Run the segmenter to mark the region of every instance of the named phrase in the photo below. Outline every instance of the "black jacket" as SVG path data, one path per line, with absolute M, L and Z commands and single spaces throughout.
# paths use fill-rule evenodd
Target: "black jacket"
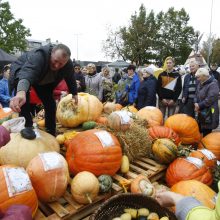
M 160 100 L 165 99 L 170 99 L 176 101 L 178 98 L 181 92 L 182 88 L 182 82 L 180 74 L 174 70 L 170 73 L 168 73 L 165 71 L 159 74 L 157 84 L 157 92 Z M 174 90 L 173 91 L 168 89 L 164 88 L 167 84 L 178 77 Z
M 75 73 L 75 79 L 79 81 L 80 81 L 80 87 L 78 88 L 77 89 L 78 92 L 85 92 L 86 88 L 85 79 L 84 74 L 83 76 L 82 72 L 78 72 L 80 73 Z
M 137 108 L 138 110 L 146 106 L 156 106 L 156 95 L 157 81 L 155 77 L 151 75 L 147 78 L 144 79 L 140 84 L 138 91 Z
M 184 79 L 183 90 L 183 92 L 182 97 L 186 99 L 188 98 L 189 90 L 189 85 L 191 77 L 191 73 L 190 73 L 186 75 Z M 196 81 L 196 87 L 197 87 L 199 83 L 197 79 L 196 79 L 195 83 Z
M 21 56 L 13 63 L 12 63 L 10 72 L 9 85 L 10 91 L 12 91 L 17 88 L 16 87 L 19 80 L 25 79 L 29 81 L 31 86 L 32 85 L 38 85 L 38 84 L 44 77 L 48 72 L 49 70 L 51 52 L 53 47 L 51 44 L 47 45 L 25 53 Z M 69 59 L 67 63 L 63 68 L 59 70 L 54 85 L 55 86 L 63 79 L 66 81 L 69 91 L 71 94 L 76 95 L 77 93 L 77 89 L 75 77 L 73 73 L 73 65 L 71 60 Z

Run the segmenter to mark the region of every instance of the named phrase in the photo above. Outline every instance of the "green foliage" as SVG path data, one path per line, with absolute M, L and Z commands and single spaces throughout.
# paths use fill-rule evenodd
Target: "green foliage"
M 211 58 L 211 63 L 215 63 L 220 64 L 220 38 L 216 39 L 213 43 L 213 46 Z
M 5 3 L 0 3 L 0 48 L 4 50 L 9 53 L 14 53 L 12 52 L 16 49 L 23 51 L 27 48 L 25 37 L 31 36 L 30 31 L 29 29 L 22 25 L 22 19 L 20 19 L 16 20 L 10 10 L 10 6 L 8 2 L 3 2 Z
M 145 8 L 142 4 L 138 13 L 136 12 L 131 17 L 129 26 L 119 27 L 117 31 L 110 31 L 107 39 L 103 46 L 103 50 L 106 52 L 106 56 L 113 58 L 117 58 L 121 57 L 125 60 L 129 60 L 136 63 L 138 65 L 151 62 L 152 60 L 161 62 L 168 56 L 174 56 L 178 64 L 184 64 L 191 50 L 191 47 L 195 41 L 196 37 L 193 27 L 188 26 L 189 16 L 184 9 L 176 11 L 172 7 L 165 13 L 161 11 L 157 15 L 151 10 L 148 14 Z

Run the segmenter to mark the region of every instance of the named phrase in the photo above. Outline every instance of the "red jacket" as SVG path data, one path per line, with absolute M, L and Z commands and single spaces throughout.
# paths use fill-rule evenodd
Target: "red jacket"
M 33 87 L 31 87 L 30 92 L 30 103 L 33 104 L 38 105 L 42 103 L 42 102 L 37 95 L 36 92 Z
M 68 87 L 65 81 L 66 80 L 62 80 L 57 86 L 54 90 L 53 92 L 55 100 L 60 100 L 62 90 L 63 91 L 69 93 Z

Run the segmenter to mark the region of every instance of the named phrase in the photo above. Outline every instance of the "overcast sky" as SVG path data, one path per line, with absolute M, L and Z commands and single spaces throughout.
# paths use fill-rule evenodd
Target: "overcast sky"
M 156 12 L 162 11 L 167 11 L 169 7 L 173 7 L 178 10 L 184 8 L 190 16 L 190 23 L 194 28 L 204 34 L 203 40 L 205 40 L 209 34 L 211 13 L 211 4 L 212 0 L 133 0 L 130 1 L 126 0 L 40 0 L 9 0 L 11 11 L 17 20 L 19 18 L 23 19 L 23 24 L 30 29 L 32 35 L 29 39 L 44 40 L 50 37 L 53 43 L 57 40 L 69 46 L 72 53 L 72 57 L 77 58 L 77 35 L 78 37 L 78 58 L 81 60 L 88 60 L 95 61 L 107 59 L 102 52 L 102 41 L 107 38 L 107 27 L 110 26 L 114 29 L 120 26 L 128 25 L 131 15 L 138 11 L 141 4 L 144 4 L 148 12 L 153 9 Z M 219 37 L 220 37 L 220 0 L 213 0 L 212 33 Z

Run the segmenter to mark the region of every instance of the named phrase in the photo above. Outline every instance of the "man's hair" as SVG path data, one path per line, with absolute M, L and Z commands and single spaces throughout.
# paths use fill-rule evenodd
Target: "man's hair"
M 66 57 L 70 57 L 71 56 L 71 52 L 69 48 L 68 46 L 67 48 L 67 46 L 63 44 L 59 44 L 54 46 L 52 51 L 55 51 L 60 49 L 61 50 L 65 53 L 62 54 Z
M 129 65 L 127 68 L 127 70 L 131 70 L 135 71 L 136 67 L 133 65 Z
M 10 65 L 5 65 L 3 68 L 2 73 L 3 73 L 10 69 Z

